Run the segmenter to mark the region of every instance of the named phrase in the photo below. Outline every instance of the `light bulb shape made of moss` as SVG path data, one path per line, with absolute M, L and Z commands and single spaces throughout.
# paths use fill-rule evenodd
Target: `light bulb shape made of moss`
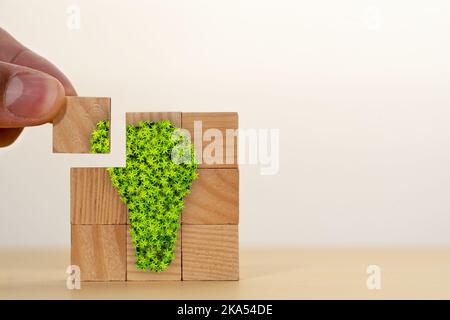
M 194 147 L 189 138 L 179 129 L 174 127 L 170 121 L 164 120 L 159 122 L 141 121 L 137 126 L 127 125 L 126 132 L 126 167 L 108 168 L 112 183 L 119 193 L 123 202 L 127 205 L 130 223 L 130 231 L 135 250 L 136 265 L 138 269 L 160 272 L 165 270 L 174 259 L 174 254 L 180 223 L 180 217 L 184 204 L 183 198 L 188 194 L 193 181 L 198 177 L 197 172 L 198 164 L 195 158 Z M 91 136 L 91 153 L 109 153 L 109 122 L 100 121 Z

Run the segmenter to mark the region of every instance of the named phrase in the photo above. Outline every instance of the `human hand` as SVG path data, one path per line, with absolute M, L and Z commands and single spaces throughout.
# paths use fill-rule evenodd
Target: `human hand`
M 0 103 L 0 147 L 4 147 L 13 143 L 21 133 L 24 127 L 40 125 L 52 121 L 64 104 L 64 96 L 76 95 L 76 91 L 66 76 L 55 66 L 44 58 L 26 48 L 0 27 L 0 94 L 1 98 Z

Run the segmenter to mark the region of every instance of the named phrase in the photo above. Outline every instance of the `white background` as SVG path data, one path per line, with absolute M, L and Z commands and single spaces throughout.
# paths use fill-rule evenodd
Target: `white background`
M 256 0 L 200 1 L 122 1 L 0 0 L 0 25 L 29 47 L 51 60 L 66 73 L 82 96 L 111 96 L 113 103 L 113 152 L 111 156 L 52 155 L 51 150 L 51 126 L 28 129 L 15 146 L 0 151 L 0 246 L 69 246 L 69 166 L 123 165 L 124 112 L 131 111 L 239 111 L 241 128 L 280 128 L 280 172 L 274 176 L 260 176 L 258 166 L 241 166 L 240 240 L 243 246 L 450 246 L 450 1 L 363 1 L 359 0 L 279 1 Z M 66 8 L 74 3 L 81 8 L 81 30 L 68 30 Z

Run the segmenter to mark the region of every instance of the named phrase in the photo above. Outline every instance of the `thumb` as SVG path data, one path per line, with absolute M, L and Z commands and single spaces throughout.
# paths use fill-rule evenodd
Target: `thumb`
M 0 101 L 0 128 L 18 128 L 43 124 L 49 122 L 53 119 L 64 104 L 65 92 L 61 83 L 55 78 L 45 73 L 25 67 L 7 63 L 0 62 L 0 95 L 2 98 Z

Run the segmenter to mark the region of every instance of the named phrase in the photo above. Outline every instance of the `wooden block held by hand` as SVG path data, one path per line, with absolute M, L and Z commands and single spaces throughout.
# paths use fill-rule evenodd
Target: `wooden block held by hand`
M 235 112 L 182 112 L 182 128 L 188 130 L 191 136 L 191 139 L 195 146 L 197 158 L 200 163 L 200 168 L 237 168 L 238 150 L 238 141 L 236 129 L 238 129 L 238 114 Z
M 91 134 L 99 121 L 110 121 L 110 98 L 78 97 L 66 97 L 66 105 L 54 120 L 53 125 L 53 153 L 90 153 L 90 142 Z
M 71 168 L 70 174 L 71 184 L 71 224 L 127 224 L 127 210 L 126 206 L 122 201 L 117 191 L 111 182 L 111 178 L 105 168 Z
M 136 126 L 138 125 L 140 121 L 150 121 L 157 122 L 163 120 L 168 120 L 175 126 L 173 127 L 181 128 L 181 112 L 131 112 L 126 114 L 126 124 L 128 125 L 130 124 Z
M 238 225 L 182 225 L 182 280 L 239 280 L 239 260 L 238 229 Z
M 156 272 L 137 269 L 135 265 L 136 261 L 134 245 L 132 241 L 130 231 L 127 232 L 127 281 L 140 281 L 163 280 L 181 280 L 181 226 L 180 231 L 178 237 L 175 252 L 174 251 L 175 258 L 166 270 L 162 272 Z
M 234 224 L 239 224 L 239 173 L 238 169 L 198 169 L 199 178 L 193 182 L 190 192 L 184 199 L 185 203 L 182 215 L 182 223 L 198 225 L 205 224 L 211 225 Z
M 80 267 L 82 281 L 126 281 L 126 225 L 71 225 L 72 238 L 71 253 L 71 265 L 77 265 Z

